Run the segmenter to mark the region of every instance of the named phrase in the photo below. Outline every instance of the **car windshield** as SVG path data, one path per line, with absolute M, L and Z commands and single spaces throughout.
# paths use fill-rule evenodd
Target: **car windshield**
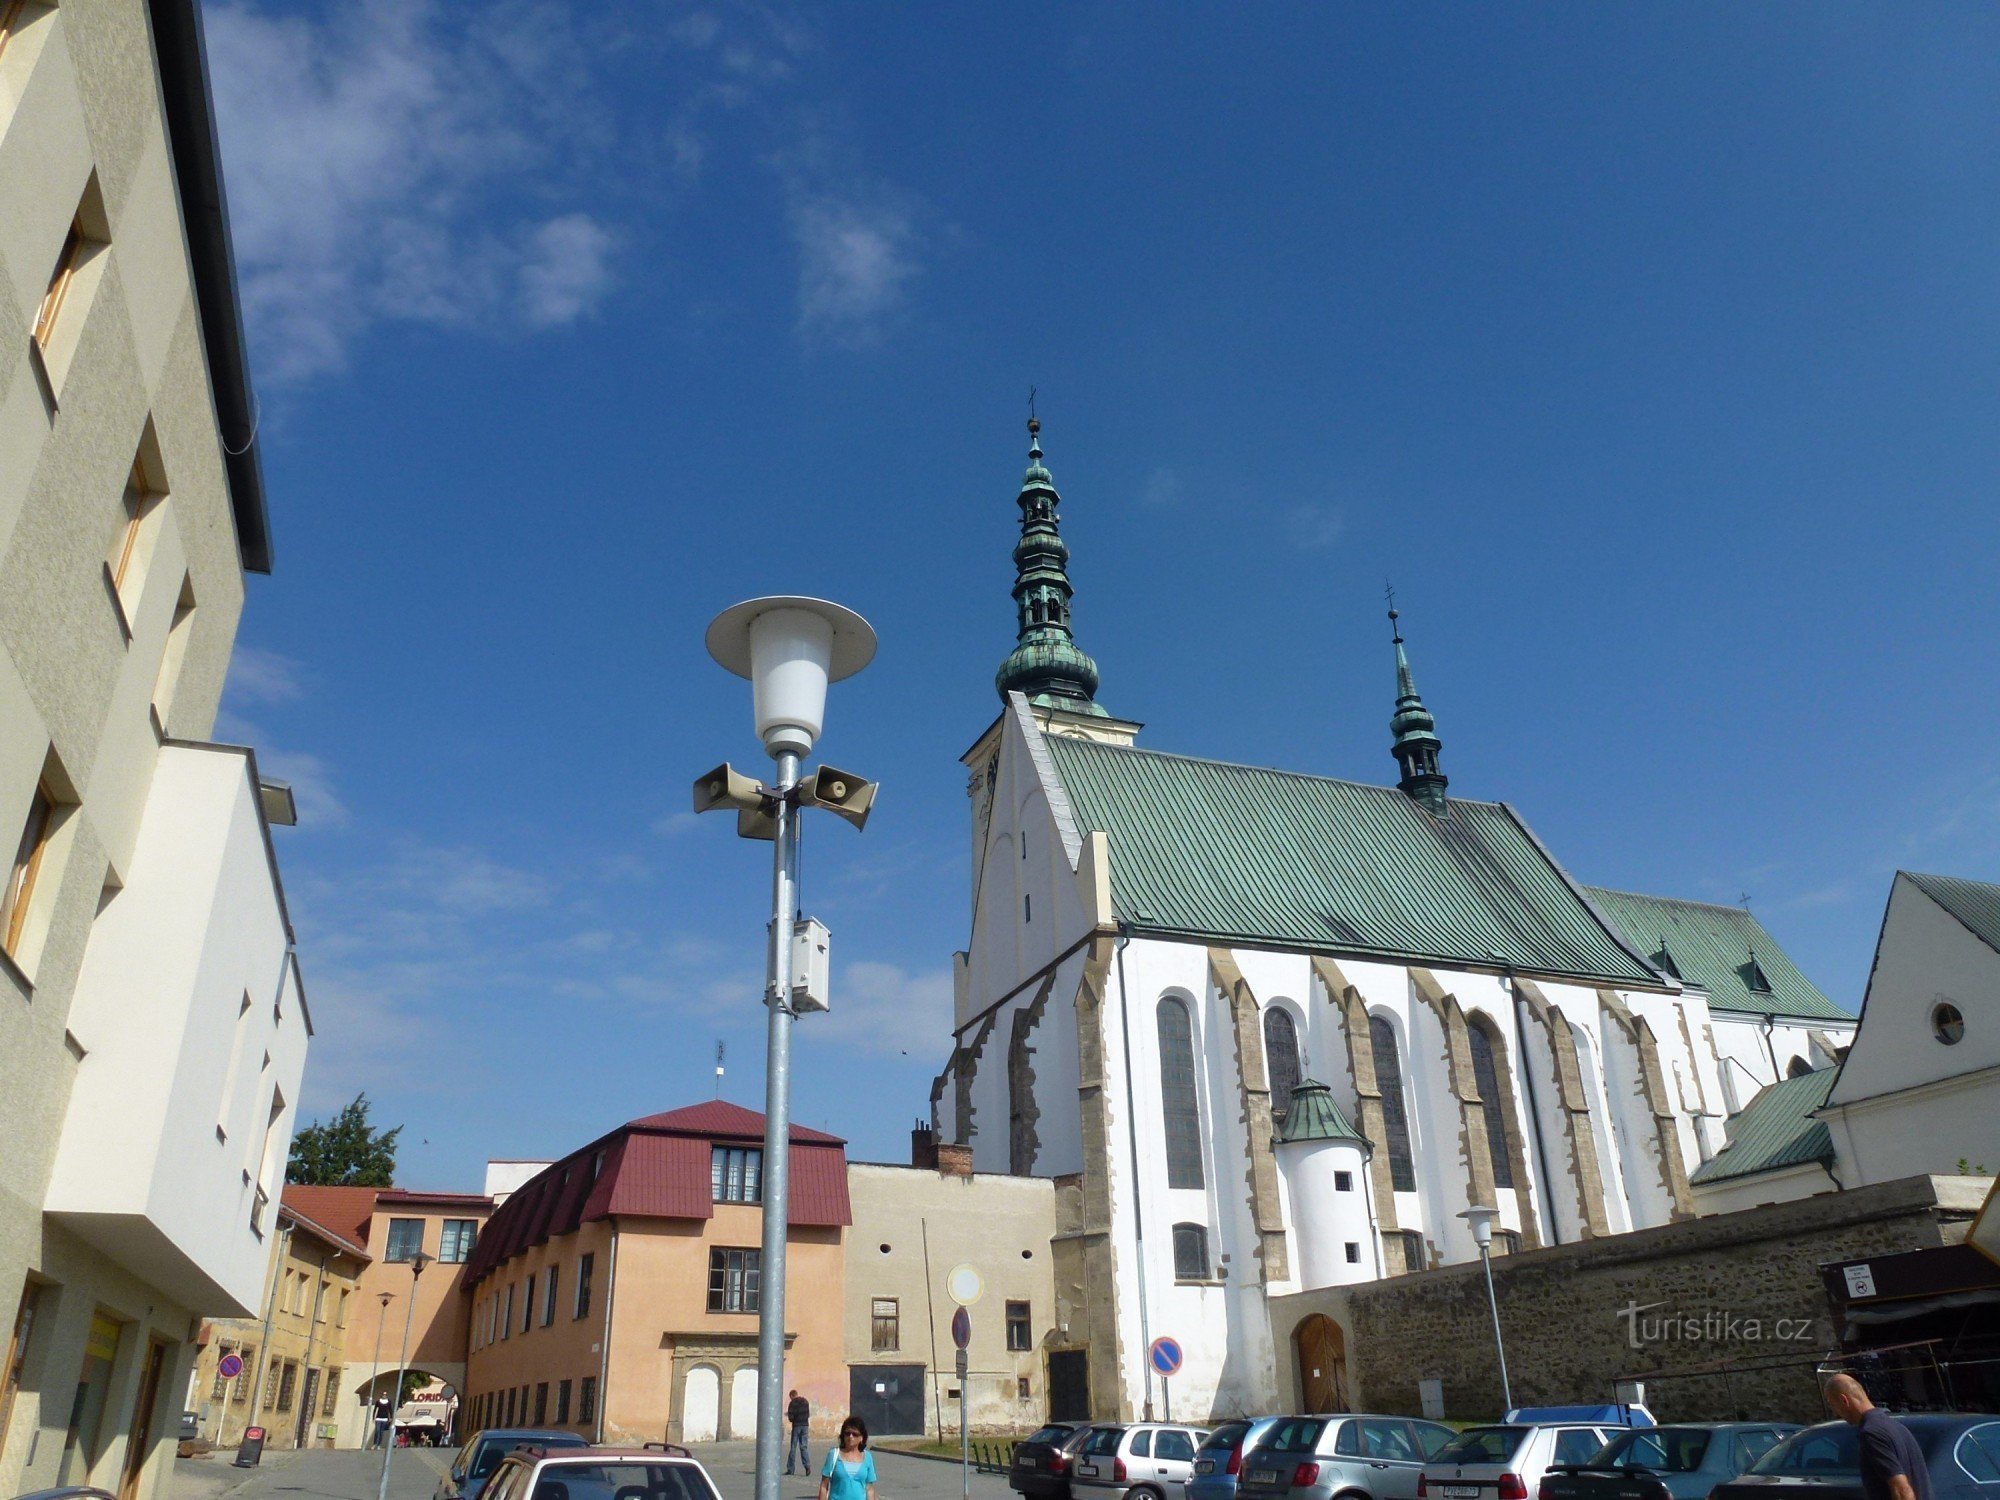
M 1041 1444 L 1051 1446 L 1059 1445 L 1074 1430 L 1066 1424 L 1052 1424 L 1038 1430 L 1025 1440 L 1027 1444 Z
M 543 1464 L 529 1500 L 720 1500 L 700 1468 L 693 1464 L 561 1461 Z
M 1587 1463 L 1592 1468 L 1640 1467 L 1661 1472 L 1686 1473 L 1699 1469 L 1712 1440 L 1713 1434 L 1705 1429 L 1667 1427 L 1634 1431 L 1614 1438 Z
M 1793 1435 L 1773 1448 L 1753 1465 L 1750 1472 L 1754 1474 L 1853 1476 L 1859 1473 L 1857 1430 L 1842 1422 L 1815 1427 Z
M 1495 1464 L 1507 1462 L 1519 1446 L 1528 1429 L 1520 1426 L 1487 1426 L 1468 1429 L 1438 1452 L 1435 1459 L 1436 1463 L 1473 1464 Z
M 1084 1456 L 1097 1456 L 1112 1455 L 1116 1453 L 1124 1432 L 1123 1428 L 1114 1427 L 1094 1428 L 1080 1451 Z
M 1313 1451 L 1326 1424 L 1323 1419 L 1300 1416 L 1278 1419 L 1257 1445 L 1257 1451 Z
M 1203 1449 L 1234 1449 L 1250 1431 L 1251 1423 L 1244 1421 L 1224 1422 L 1212 1432 L 1202 1444 Z

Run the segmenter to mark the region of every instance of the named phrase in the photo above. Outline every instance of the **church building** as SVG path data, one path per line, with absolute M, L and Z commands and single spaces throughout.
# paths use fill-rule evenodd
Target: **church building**
M 976 1170 L 1054 1177 L 1075 1205 L 1053 1247 L 1060 1309 L 1049 1374 L 1054 1414 L 1116 1418 L 1172 1412 L 1185 1420 L 1275 1408 L 1285 1340 L 1273 1337 L 1269 1298 L 1478 1259 L 1467 1209 L 1494 1209 L 1494 1252 L 1576 1242 L 1691 1217 L 1690 1177 L 1726 1145 L 1725 1122 L 1770 1083 L 1835 1063 L 1855 1020 L 1811 985 L 1750 913 L 1731 907 L 1598 889 L 1575 882 L 1511 805 L 1449 795 L 1438 726 L 1420 696 L 1394 610 L 1389 745 L 1400 774 L 1388 785 L 1183 756 L 1140 743 L 1141 726 L 1100 704 L 1098 667 L 1076 644 L 1058 497 L 1032 420 L 1016 560 L 1017 643 L 996 674 L 1002 712 L 965 754 L 971 810 L 972 934 L 955 961 L 954 1047 L 931 1100 L 940 1139 L 969 1146 Z M 1180 1342 L 1186 1363 L 1163 1389 L 1144 1356 L 1163 1333 Z M 1313 1410 L 1339 1400 L 1338 1376 L 1328 1373 Z

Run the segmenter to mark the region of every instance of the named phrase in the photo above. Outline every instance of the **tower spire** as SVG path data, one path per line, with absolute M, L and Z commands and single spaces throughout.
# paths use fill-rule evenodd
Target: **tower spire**
M 1003 700 L 1010 691 L 1022 691 L 1033 703 L 1097 717 L 1109 717 L 1093 699 L 1100 680 L 1095 662 L 1075 645 L 1071 629 L 1070 603 L 1073 591 L 1066 569 L 1068 551 L 1059 533 L 1059 496 L 1043 463 L 1039 421 L 1033 414 L 1031 397 L 1029 462 L 1016 503 L 1021 511 L 1021 536 L 1013 551 L 1017 573 L 1012 592 L 1017 611 L 1017 644 L 996 673 L 996 687 Z
M 1388 617 L 1391 623 L 1397 675 L 1397 700 L 1391 723 L 1393 737 L 1392 752 L 1403 773 L 1398 785 L 1404 793 L 1436 815 L 1445 812 L 1447 779 L 1439 768 L 1438 755 L 1441 746 L 1434 720 L 1417 693 L 1399 622 L 1399 615 L 1390 589 Z

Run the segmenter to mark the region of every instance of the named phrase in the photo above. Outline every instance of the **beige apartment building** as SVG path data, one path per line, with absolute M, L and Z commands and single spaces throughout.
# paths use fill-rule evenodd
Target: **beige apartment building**
M 1061 1382 L 1083 1330 L 1073 1340 L 1056 1303 L 1053 1245 L 1057 1235 L 1057 1182 L 1049 1178 L 972 1172 L 970 1146 L 937 1143 L 933 1131 L 914 1131 L 911 1166 L 852 1162 L 847 1171 L 854 1220 L 845 1267 L 844 1346 L 849 1378 L 846 1409 L 864 1418 L 872 1433 L 954 1435 L 960 1430 L 960 1389 L 951 1323 L 959 1306 L 951 1282 L 954 1271 L 971 1270 L 977 1299 L 967 1306 L 972 1335 L 967 1350 L 966 1423 L 974 1433 L 1017 1433 L 1038 1426 L 1052 1411 L 1052 1378 Z M 840 1417 L 831 1413 L 819 1430 L 830 1434 Z
M 287 1186 L 278 1209 L 278 1233 L 259 1317 L 217 1320 L 206 1326 L 187 1409 L 196 1414 L 199 1436 L 218 1446 L 234 1446 L 251 1425 L 265 1429 L 267 1448 L 333 1446 L 350 1328 L 363 1309 L 358 1294 L 360 1278 L 372 1260 L 363 1244 L 302 1214 L 292 1203 L 300 1188 Z M 223 1361 L 233 1355 L 241 1371 L 226 1376 Z
M 146 1500 L 167 1472 L 203 1319 L 252 1316 L 260 1303 L 310 1027 L 269 826 L 290 816 L 285 789 L 264 784 L 249 750 L 209 743 L 250 572 L 269 572 L 272 554 L 195 0 L 13 0 L 0 5 L 0 1070 L 0 1494 L 85 1483 Z

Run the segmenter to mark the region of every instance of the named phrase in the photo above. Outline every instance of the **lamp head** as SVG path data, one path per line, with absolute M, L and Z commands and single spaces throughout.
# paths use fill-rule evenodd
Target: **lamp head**
M 717 616 L 708 629 L 705 642 L 712 657 L 728 671 L 752 681 L 756 728 L 769 755 L 807 755 L 822 729 L 827 685 L 857 673 L 872 659 L 876 646 L 875 632 L 859 614 L 831 602 L 804 596 L 771 596 L 738 603 Z
M 1466 1220 L 1478 1247 L 1484 1252 L 1490 1247 L 1493 1234 L 1493 1223 L 1500 1211 L 1492 1207 L 1476 1205 L 1460 1212 L 1459 1217 Z
M 420 1277 L 423 1271 L 435 1258 L 420 1249 L 412 1257 L 410 1261 L 413 1279 Z

